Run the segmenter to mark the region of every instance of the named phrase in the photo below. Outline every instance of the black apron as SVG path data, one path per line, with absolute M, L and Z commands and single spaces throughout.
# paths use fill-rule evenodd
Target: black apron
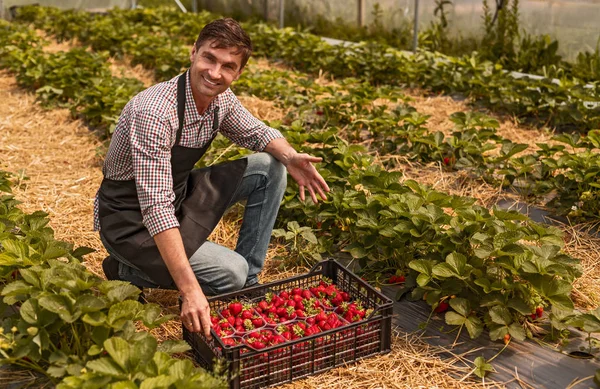
M 171 165 L 173 182 L 175 214 L 180 224 L 179 228 L 188 258 L 204 243 L 223 215 L 241 181 L 247 165 L 247 158 L 205 168 L 192 170 L 194 166 L 206 152 L 212 141 L 200 149 L 179 146 L 184 124 L 187 72 L 179 77 L 177 87 L 177 109 L 179 125 L 175 143 L 171 150 Z M 110 249 L 142 271 L 161 287 L 172 288 L 175 284 L 161 256 L 153 238 L 143 224 L 140 205 L 134 180 L 117 181 L 104 178 L 99 191 L 99 217 L 102 237 Z

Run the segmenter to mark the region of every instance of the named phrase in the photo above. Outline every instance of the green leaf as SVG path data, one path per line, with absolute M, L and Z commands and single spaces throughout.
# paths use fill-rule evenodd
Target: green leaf
M 132 352 L 130 356 L 131 360 L 131 366 L 135 368 L 137 366 L 144 365 L 150 361 L 154 355 L 157 350 L 157 340 L 153 336 L 149 335 L 140 340 L 134 343 Z
M 434 262 L 431 260 L 425 260 L 419 259 L 421 260 L 414 260 L 409 263 L 409 267 L 414 270 L 420 273 L 422 273 L 428 275 L 432 275 L 432 271 Z
M 37 301 L 33 299 L 29 299 L 23 303 L 19 312 L 21 316 L 27 323 L 32 324 L 37 324 L 38 317 L 37 312 Z
M 490 372 L 495 372 L 495 371 L 492 365 L 488 363 L 484 357 L 478 356 L 474 361 L 474 363 L 475 367 L 474 372 L 478 377 L 483 378 Z
M 190 350 L 191 348 L 189 344 L 185 341 L 175 340 L 166 340 L 158 345 L 158 351 L 163 352 L 169 354 L 178 353 L 182 353 Z
M 508 331 L 512 338 L 518 341 L 522 341 L 526 339 L 526 334 L 524 329 L 519 323 L 515 322 L 509 326 Z
M 152 377 L 148 378 L 143 381 L 138 389 L 148 389 L 165 388 L 169 388 L 177 382 L 177 378 L 172 376 L 162 375 L 158 375 L 160 376 Z
M 125 321 L 134 320 L 137 316 L 142 306 L 138 301 L 130 300 L 126 300 L 112 306 L 109 310 L 108 317 L 108 322 L 113 328 L 118 329 L 123 325 Z
M 61 319 L 68 323 L 74 322 L 80 315 L 75 315 L 71 312 L 68 297 L 60 295 L 46 295 L 39 298 L 39 305 L 43 308 L 55 313 L 59 315 Z
M 490 317 L 494 323 L 505 325 L 511 324 L 513 320 L 509 310 L 505 306 L 498 305 L 491 307 L 489 311 Z
M 351 248 L 350 247 L 349 253 L 350 251 L 351 256 L 356 259 L 359 259 L 367 256 L 368 253 L 367 252 L 363 247 L 359 246 L 355 246 Z
M 95 327 L 103 325 L 106 323 L 107 315 L 103 312 L 91 312 L 86 314 L 82 316 L 82 321 L 90 325 Z
M 113 337 L 108 339 L 104 343 L 104 347 L 110 356 L 118 365 L 124 372 L 128 372 L 131 367 L 130 361 L 132 356 L 132 351 L 129 343 L 125 340 L 121 338 L 117 337 Z
M 449 303 L 450 307 L 463 316 L 467 317 L 470 313 L 470 308 L 469 303 L 466 299 L 456 297 L 458 298 L 449 299 Z
M 127 299 L 137 299 L 140 292 L 139 288 L 133 285 L 126 283 L 122 283 L 124 284 L 119 285 L 112 289 L 107 293 L 107 297 L 108 297 L 111 303 L 123 301 Z
M 76 300 L 75 307 L 79 309 L 82 313 L 90 312 L 94 312 L 99 311 L 106 308 L 106 303 L 101 299 L 93 295 L 89 294 L 82 295 Z
M 312 231 L 306 230 L 301 233 L 302 237 L 312 244 L 318 244 L 318 240 L 314 233 Z
M 95 372 L 107 375 L 118 378 L 126 378 L 124 370 L 112 359 L 107 357 L 103 357 L 95 360 L 90 361 L 86 364 L 86 368 Z
M 460 326 L 464 325 L 467 319 L 463 316 L 457 313 L 452 311 L 448 311 L 445 315 L 445 322 L 449 325 L 456 325 Z
M 507 307 L 515 310 L 521 314 L 523 315 L 527 315 L 531 314 L 531 309 L 523 299 L 519 297 L 512 297 L 507 303 Z
M 479 318 L 473 315 L 472 315 L 467 318 L 467 319 L 465 323 L 465 326 L 472 340 L 480 336 L 483 331 L 484 328 L 483 324 Z

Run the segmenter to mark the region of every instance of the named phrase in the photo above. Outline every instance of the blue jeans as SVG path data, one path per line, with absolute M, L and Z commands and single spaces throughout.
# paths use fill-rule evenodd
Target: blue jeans
M 287 175 L 285 167 L 268 153 L 258 153 L 247 156 L 248 164 L 241 183 L 230 205 L 247 199 L 242 223 L 235 251 L 208 241 L 203 244 L 188 260 L 205 295 L 214 295 L 235 291 L 258 282 L 258 274 L 263 266 L 276 216 L 287 184 Z M 107 247 L 108 252 L 119 262 L 119 277 L 141 287 L 154 288 L 158 287 L 146 274 L 134 267 L 124 259 L 115 254 Z

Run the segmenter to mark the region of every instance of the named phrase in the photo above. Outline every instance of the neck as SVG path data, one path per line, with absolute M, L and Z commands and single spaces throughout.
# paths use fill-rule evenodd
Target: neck
M 200 95 L 197 95 L 193 88 L 192 89 L 192 93 L 194 100 L 195 105 L 198 112 L 201 115 L 205 112 L 210 104 L 214 99 L 214 97 L 208 97 Z

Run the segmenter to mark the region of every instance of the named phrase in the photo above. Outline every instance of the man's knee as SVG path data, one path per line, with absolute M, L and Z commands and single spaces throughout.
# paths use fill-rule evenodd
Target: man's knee
M 242 256 L 240 260 L 232 261 L 230 260 L 223 264 L 222 270 L 226 279 L 228 280 L 226 290 L 220 291 L 220 293 L 223 293 L 231 291 L 236 291 L 243 288 L 246 282 L 248 275 L 249 268 L 246 260 Z
M 287 171 L 284 165 L 269 153 L 259 153 L 261 160 L 261 162 L 264 166 L 265 172 L 266 172 L 271 185 L 275 186 L 279 189 L 283 191 L 287 184 Z

